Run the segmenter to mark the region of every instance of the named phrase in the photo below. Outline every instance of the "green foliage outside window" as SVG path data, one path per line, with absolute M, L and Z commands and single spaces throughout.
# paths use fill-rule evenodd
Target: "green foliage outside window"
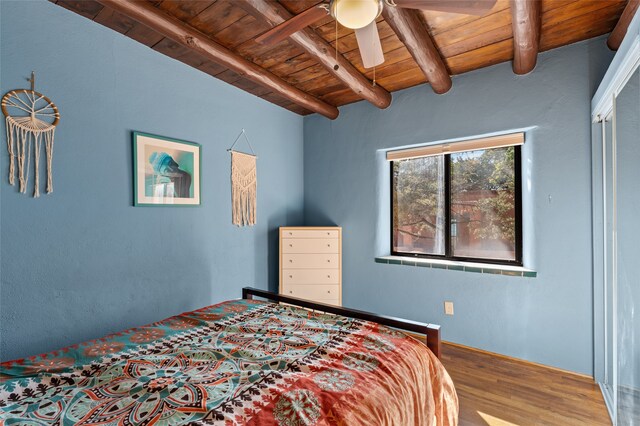
M 444 242 L 446 237 L 445 161 L 449 161 L 450 173 L 450 210 L 451 221 L 455 226 L 455 235 L 451 235 L 453 255 L 467 257 L 480 257 L 513 260 L 515 256 L 516 232 L 515 147 L 507 147 L 404 160 L 393 161 L 393 207 L 394 251 L 441 255 L 445 254 Z

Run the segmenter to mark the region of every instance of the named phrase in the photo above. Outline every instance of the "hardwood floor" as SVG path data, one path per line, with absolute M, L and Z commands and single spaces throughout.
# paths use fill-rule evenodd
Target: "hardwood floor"
M 563 426 L 578 425 L 611 425 L 599 387 L 590 378 L 558 370 L 447 343 L 442 344 L 442 361 L 453 380 L 459 397 L 460 411 L 459 426 L 475 425 L 492 426 L 559 425 Z

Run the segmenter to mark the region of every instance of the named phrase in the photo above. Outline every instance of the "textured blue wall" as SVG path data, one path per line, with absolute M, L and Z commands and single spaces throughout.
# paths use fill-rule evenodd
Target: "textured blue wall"
M 62 118 L 56 133 L 54 160 L 54 193 L 36 200 L 18 193 L 6 180 L 8 157 L 4 149 L 1 158 L 1 216 L 0 359 L 7 360 L 47 351 L 227 299 L 240 297 L 241 286 L 277 284 L 277 226 L 301 224 L 303 207 L 303 119 L 165 56 L 45 0 L 41 1 L 1 1 L 1 92 L 29 86 L 25 79 L 33 69 L 36 73 L 36 89 L 48 95 L 60 108 Z M 193 141 L 202 144 L 202 206 L 194 208 L 132 208 L 132 174 L 131 133 L 133 129 Z M 230 157 L 226 150 L 244 126 L 258 155 L 258 222 L 255 227 L 240 229 L 231 225 L 230 198 Z
M 435 95 L 428 86 L 420 86 L 395 93 L 392 107 L 380 110 L 364 102 L 343 107 L 339 118 L 334 123 L 318 116 L 305 117 L 304 135 L 305 221 L 307 225 L 337 224 L 343 227 L 343 301 L 345 305 L 397 316 L 441 324 L 445 340 L 451 341 L 587 374 L 593 373 L 593 339 L 591 237 L 591 212 L 590 99 L 612 57 L 601 38 L 540 54 L 536 71 L 526 76 L 515 76 L 507 63 L 455 77 L 452 91 L 444 95 Z M 388 165 L 379 161 L 381 149 L 495 132 L 537 126 L 531 131 L 523 168 L 523 183 L 526 191 L 525 218 L 526 230 L 525 245 L 528 264 L 537 270 L 538 278 L 521 278 L 373 263 L 374 257 L 380 254 L 380 240 L 388 247 L 388 235 L 379 222 L 380 217 L 388 217 L 388 200 L 384 195 Z M 445 299 L 455 302 L 455 316 L 445 316 L 442 309 Z

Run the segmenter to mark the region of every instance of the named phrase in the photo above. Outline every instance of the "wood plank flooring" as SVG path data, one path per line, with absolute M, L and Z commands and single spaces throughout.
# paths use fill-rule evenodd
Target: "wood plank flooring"
M 442 361 L 453 380 L 458 394 L 460 407 L 459 425 L 508 426 L 543 425 L 547 426 L 596 425 L 611 425 L 599 387 L 590 378 L 558 370 L 447 343 L 443 343 Z

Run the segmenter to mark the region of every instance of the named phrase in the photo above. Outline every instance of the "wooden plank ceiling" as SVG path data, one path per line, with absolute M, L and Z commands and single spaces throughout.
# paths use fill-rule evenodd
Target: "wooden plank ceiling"
M 147 0 L 153 7 L 191 27 L 229 50 L 261 67 L 290 85 L 332 106 L 339 106 L 362 100 L 363 96 L 349 87 L 328 68 L 290 39 L 272 46 L 256 43 L 253 39 L 271 28 L 270 24 L 255 14 L 249 14 L 247 6 L 238 0 Z M 426 28 L 450 75 L 456 75 L 514 59 L 514 26 L 512 22 L 513 10 L 510 0 L 498 0 L 490 12 L 483 16 L 464 15 L 431 11 L 419 12 Z M 94 0 L 49 0 L 54 3 L 119 32 L 162 53 L 273 103 L 302 115 L 313 112 L 270 88 L 260 84 L 165 36 L 155 29 L 146 26 Z M 548 50 L 611 32 L 627 4 L 627 0 L 532 0 L 542 3 L 538 6 L 541 17 L 538 51 Z M 354 32 L 341 26 L 337 30 L 337 44 L 340 54 L 368 79 L 390 92 L 426 83 L 425 74 L 398 36 L 381 14 L 377 23 L 386 62 L 374 69 L 363 68 Z M 313 31 L 332 46 L 336 46 L 336 23 L 328 16 L 310 26 Z M 317 0 L 278 0 L 293 15 L 322 2 Z

